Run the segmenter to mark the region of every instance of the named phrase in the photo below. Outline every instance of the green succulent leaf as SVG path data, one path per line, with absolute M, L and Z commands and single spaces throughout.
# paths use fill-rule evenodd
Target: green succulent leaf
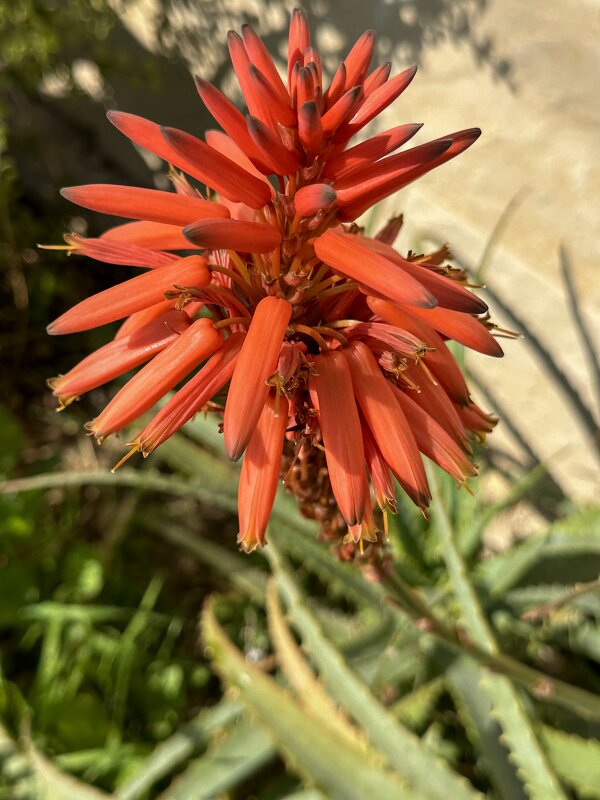
M 301 590 L 275 546 L 281 538 L 272 531 L 269 555 L 280 591 L 285 600 L 292 623 L 301 635 L 304 646 L 310 653 L 319 669 L 321 679 L 334 699 L 359 723 L 370 741 L 409 784 L 429 798 L 446 798 L 449 790 L 457 800 L 473 800 L 480 795 L 438 758 L 434 756 L 420 740 L 399 722 L 389 710 L 382 706 L 359 676 L 346 665 L 344 657 L 325 637 L 317 619 L 311 611 Z
M 241 700 L 269 731 L 278 749 L 285 757 L 291 768 L 334 800 L 362 800 L 366 797 L 396 798 L 400 800 L 425 800 L 425 796 L 417 794 L 405 786 L 397 774 L 374 762 L 359 749 L 350 747 L 348 743 L 306 713 L 291 695 L 255 665 L 248 663 L 227 637 L 217 621 L 211 603 L 206 606 L 202 619 L 204 642 L 213 651 L 213 664 L 224 680 L 235 687 Z

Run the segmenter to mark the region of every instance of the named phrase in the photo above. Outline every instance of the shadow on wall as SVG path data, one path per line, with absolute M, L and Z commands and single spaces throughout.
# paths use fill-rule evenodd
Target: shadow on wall
M 377 56 L 379 61 L 392 60 L 401 66 L 422 62 L 425 49 L 447 41 L 466 44 L 471 50 L 476 65 L 491 70 L 494 77 L 512 86 L 510 62 L 505 56 L 498 54 L 491 38 L 475 31 L 477 22 L 485 12 L 490 0 L 381 0 L 368 4 L 361 0 L 309 0 L 305 3 L 273 1 L 240 4 L 239 0 L 159 0 L 154 26 L 157 42 L 164 51 L 181 55 L 193 69 L 200 69 L 204 77 L 218 81 L 228 70 L 224 41 L 227 28 L 239 29 L 245 21 L 256 27 L 263 37 L 270 51 L 285 57 L 289 13 L 295 5 L 301 5 L 307 13 L 315 39 L 327 66 L 331 71 L 364 30 L 373 29 L 377 32 Z

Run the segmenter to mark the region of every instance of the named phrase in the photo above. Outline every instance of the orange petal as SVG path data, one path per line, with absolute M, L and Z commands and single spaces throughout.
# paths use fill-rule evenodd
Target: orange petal
M 314 362 L 316 374 L 311 376 L 309 386 L 311 398 L 318 414 L 331 486 L 342 515 L 349 527 L 362 522 L 367 490 L 365 459 L 360 421 L 354 397 L 351 374 L 346 360 L 342 354 L 336 351 L 317 356 Z
M 344 92 L 346 81 L 346 69 L 345 65 L 342 61 L 338 66 L 335 72 L 330 85 L 324 95 L 325 107 L 327 109 L 334 105 Z
M 262 108 L 266 109 L 268 122 L 266 124 L 278 123 L 288 127 L 292 127 L 296 125 L 296 112 L 291 108 L 289 97 L 282 98 L 276 91 L 264 75 L 254 66 L 250 65 L 249 71 L 253 85 L 255 97 L 259 99 Z M 264 122 L 264 115 L 261 116 Z
M 269 83 L 273 90 L 279 97 L 281 102 L 290 103 L 289 95 L 274 63 L 266 47 L 261 39 L 249 24 L 243 24 L 242 31 L 244 45 L 250 61 L 260 72 Z
M 134 245 L 156 250 L 171 250 L 192 249 L 192 247 L 182 234 L 181 227 L 159 223 L 140 221 L 116 226 L 104 232 L 100 238 L 108 241 Z
M 375 30 L 368 30 L 359 38 L 348 54 L 344 61 L 346 69 L 346 75 L 345 88 L 350 89 L 356 86 L 362 85 L 369 68 L 372 59 L 375 42 Z
M 301 143 L 306 152 L 311 156 L 315 155 L 322 149 L 323 143 L 323 131 L 321 123 L 321 115 L 315 102 L 309 102 L 303 104 L 298 110 L 298 132 Z
M 478 471 L 468 459 L 464 452 L 442 426 L 420 406 L 418 402 L 407 394 L 393 387 L 397 399 L 403 411 L 410 426 L 419 450 L 458 481 L 460 484 L 468 477 L 474 477 Z
M 264 182 L 240 167 L 232 161 L 199 139 L 183 131 L 173 128 L 162 128 L 161 131 L 168 144 L 189 166 L 184 170 L 234 202 L 242 202 L 253 208 L 260 208 L 271 201 L 271 192 Z M 192 172 L 189 165 L 193 165 L 194 171 Z
M 379 134 L 342 152 L 341 154 L 327 162 L 324 173 L 326 177 L 339 181 L 348 177 L 354 169 L 370 164 L 389 154 L 412 138 L 421 129 L 422 123 L 401 125 Z
M 271 120 L 271 116 L 268 108 L 261 97 L 257 94 L 255 86 L 250 74 L 251 64 L 242 39 L 236 32 L 230 30 L 227 35 L 227 42 L 232 65 L 250 114 L 260 119 L 264 124 L 269 125 Z
M 131 140 L 143 148 L 155 154 L 169 163 L 184 169 L 183 162 L 165 140 L 161 133 L 160 126 L 156 123 L 134 114 L 112 110 L 107 113 L 107 118 L 117 129 Z
M 377 502 L 382 511 L 388 510 L 395 514 L 397 508 L 394 482 L 391 471 L 380 451 L 367 424 L 363 421 L 361 425 L 362 429 L 365 457 L 371 481 Z
M 364 81 L 364 92 L 366 98 L 371 94 L 388 80 L 392 64 L 388 61 L 376 67 Z
M 362 94 L 362 87 L 355 87 L 345 92 L 335 103 L 334 102 L 321 118 L 322 125 L 325 135 L 332 135 L 354 112 L 360 101 Z
M 189 225 L 183 231 L 186 238 L 199 247 L 206 249 L 227 249 L 253 253 L 264 253 L 272 251 L 281 244 L 281 236 L 278 230 L 272 225 L 266 223 L 241 221 L 232 219 L 224 220 L 200 220 Z
M 304 53 L 304 66 L 314 70 L 316 77 L 316 85 L 320 91 L 322 89 L 322 64 L 321 59 L 317 51 L 312 47 L 308 47 Z
M 231 378 L 244 338 L 243 333 L 234 333 L 225 342 L 208 360 L 205 365 L 176 392 L 153 418 L 140 434 L 135 437 L 134 442 L 142 453 L 147 456 L 177 431 L 197 413 L 220 391 Z
M 247 121 L 248 130 L 264 162 L 270 166 L 272 172 L 279 175 L 287 175 L 295 172 L 300 166 L 300 160 L 298 154 L 287 149 L 275 133 L 258 119 L 250 116 Z
M 481 436 L 485 436 L 486 433 L 490 433 L 494 428 L 498 421 L 496 417 L 490 414 L 485 414 L 474 402 L 457 408 L 458 413 L 467 429 Z
M 361 342 L 353 343 L 342 351 L 347 359 L 351 370 L 354 391 L 366 422 L 382 455 L 402 487 L 415 503 L 421 507 L 426 507 L 430 499 L 430 494 L 422 461 L 415 441 L 407 420 L 396 400 L 391 384 L 384 378 L 375 359 L 365 344 Z
M 310 47 L 310 34 L 307 21 L 303 11 L 299 8 L 295 8 L 291 15 L 288 43 L 288 81 L 291 94 L 292 74 L 295 63 L 303 64 L 304 54 L 306 50 Z
M 372 90 L 349 123 L 349 138 L 383 111 L 389 105 L 406 89 L 413 79 L 418 68 L 414 66 L 382 84 L 379 88 Z
M 413 170 L 431 162 L 442 152 L 450 147 L 452 143 L 451 139 L 425 143 L 373 163 L 369 162 L 359 167 L 355 167 L 348 175 L 335 181 L 335 187 L 343 192 L 343 202 L 348 204 L 354 202 L 366 193 L 373 191 L 394 182 L 399 182 Z
M 429 375 L 421 368 L 411 364 L 404 370 L 403 375 L 418 386 L 418 404 L 437 421 L 454 439 L 460 446 L 466 446 L 467 438 L 467 433 L 454 404 L 450 399 L 443 386 L 438 383 L 434 383 Z M 427 365 L 427 355 L 423 362 Z
M 461 404 L 469 402 L 469 392 L 462 372 L 454 357 L 436 330 L 424 321 L 416 317 L 407 310 L 382 299 L 369 297 L 367 303 L 374 313 L 380 316 L 387 322 L 415 336 L 433 349 L 427 355 L 427 365 L 444 387 L 452 399 Z
M 235 461 L 241 456 L 258 421 L 269 391 L 266 381 L 275 372 L 283 340 L 291 316 L 292 306 L 285 300 L 269 296 L 262 299 L 257 305 L 232 378 L 224 414 L 224 441 L 226 450 L 230 458 Z
M 363 167 L 353 171 L 347 180 L 350 185 L 341 187 L 334 185 L 340 199 L 340 204 L 345 206 L 340 212 L 340 219 L 347 222 L 355 219 L 376 203 L 394 193 L 439 165 L 439 155 L 449 149 L 452 143 L 450 139 L 442 139 L 396 155 L 385 158 L 373 165 L 372 171 L 366 171 L 363 176 Z
M 314 241 L 315 253 L 320 259 L 342 275 L 358 281 L 378 293 L 400 303 L 430 307 L 435 305 L 435 298 L 417 281 L 387 259 L 361 245 L 357 237 L 353 235 L 329 230 Z
M 449 309 L 440 307 L 435 309 L 428 309 L 426 314 L 424 309 L 411 309 L 411 313 L 414 313 L 449 339 L 453 339 L 472 349 L 490 356 L 499 357 L 503 356 L 503 351 L 496 339 L 490 333 L 481 321 L 470 315 Z
M 102 184 L 62 188 L 61 195 L 72 202 L 88 209 L 110 215 L 182 226 L 198 219 L 230 216 L 226 208 L 216 203 L 175 193 L 134 187 Z
M 294 198 L 294 204 L 297 213 L 304 217 L 312 216 L 319 211 L 328 209 L 334 205 L 337 197 L 335 192 L 329 184 L 310 184 L 296 191 Z
M 281 396 L 276 404 L 274 396 L 268 396 L 247 447 L 241 469 L 238 496 L 239 532 L 238 541 L 246 552 L 252 551 L 256 546 L 264 544 L 264 536 L 275 497 L 281 468 L 281 460 L 285 433 L 288 421 L 288 400 Z
M 222 333 L 214 328 L 212 321 L 206 318 L 201 318 L 196 321 L 168 347 L 160 352 L 123 387 L 96 419 L 86 426 L 100 439 L 121 429 L 138 418 L 154 405 L 157 401 L 188 375 L 199 364 L 218 349 L 223 340 Z
M 105 263 L 140 267 L 152 269 L 178 260 L 176 256 L 168 253 L 158 252 L 149 248 L 130 244 L 124 244 L 104 238 L 89 238 L 81 237 L 75 234 L 69 234 L 66 238 L 69 244 L 74 245 L 77 253 Z
M 439 154 L 426 161 L 407 170 L 399 168 L 397 173 L 386 176 L 381 176 L 367 185 L 358 186 L 360 190 L 355 200 L 349 203 L 340 215 L 340 219 L 347 221 L 354 220 L 369 208 L 389 195 L 395 192 L 464 151 L 478 138 L 481 133 L 480 129 L 471 129 L 449 135 L 429 143 L 432 148 L 437 145 L 439 149 Z M 389 166 L 393 159 L 400 156 L 393 156 L 380 163 Z M 352 179 L 357 176 L 353 172 Z M 348 199 L 351 193 L 349 189 Z
M 245 117 L 216 87 L 196 76 L 195 80 L 197 89 L 206 107 L 218 123 L 263 174 L 268 174 L 269 170 L 260 159 L 260 155 L 253 141 L 248 132 Z
M 122 336 L 101 347 L 84 359 L 66 374 L 52 380 L 50 384 L 54 394 L 65 404 L 71 400 L 108 382 L 147 361 L 174 341 L 192 323 L 186 312 L 169 309 L 140 327 L 129 336 Z
M 233 139 L 226 134 L 216 130 L 209 130 L 205 132 L 205 140 L 212 148 L 218 151 L 248 172 L 256 177 L 267 185 L 273 197 L 274 191 L 264 174 L 259 171 L 245 153 Z
M 115 335 L 114 339 L 130 336 L 169 312 L 175 309 L 175 301 L 163 299 L 157 303 L 132 314 L 123 321 Z M 190 315 L 187 308 L 177 314 L 182 313 L 186 315 L 190 322 Z
M 48 334 L 64 334 L 84 331 L 122 318 L 164 300 L 164 293 L 176 286 L 206 286 L 210 281 L 210 274 L 206 265 L 206 259 L 200 256 L 191 256 L 144 273 L 120 284 L 87 298 L 68 311 L 48 326 Z
M 294 96 L 296 108 L 306 103 L 315 101 L 315 93 L 316 87 L 314 77 L 312 72 L 308 67 L 301 66 L 298 71 L 296 79 L 295 95 Z
M 374 251 L 383 255 L 425 286 L 436 299 L 439 306 L 472 314 L 481 314 L 486 312 L 488 308 L 486 303 L 466 288 L 450 278 L 435 272 L 420 264 L 409 261 L 401 256 L 394 248 L 378 240 L 361 236 L 360 242 Z

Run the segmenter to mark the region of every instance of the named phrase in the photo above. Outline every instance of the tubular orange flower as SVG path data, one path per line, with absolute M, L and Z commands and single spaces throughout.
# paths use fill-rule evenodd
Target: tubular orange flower
M 167 348 L 163 350 L 122 388 L 97 418 L 88 423 L 88 429 L 99 438 L 103 438 L 127 425 L 138 418 L 194 369 L 202 361 L 217 350 L 222 341 L 222 334 L 214 328 L 210 320 L 203 318 L 197 320 Z
M 156 303 L 163 299 L 166 292 L 179 285 L 206 286 L 210 281 L 210 274 L 206 265 L 206 259 L 200 256 L 191 256 L 165 265 L 131 279 L 117 286 L 112 287 L 84 300 L 56 320 L 48 326 L 48 333 L 56 335 L 84 331 L 122 318 Z
M 232 378 L 224 414 L 224 438 L 226 450 L 233 461 L 239 460 L 257 423 L 269 392 L 267 380 L 275 371 L 284 336 L 293 309 L 288 301 L 272 297 L 265 297 L 257 305 Z
M 240 531 L 238 541 L 246 552 L 253 550 L 257 545 L 262 545 L 268 521 L 275 497 L 280 471 L 285 432 L 288 420 L 287 400 L 281 400 L 278 404 L 271 393 L 265 402 L 255 429 L 249 441 L 241 470 L 238 497 Z
M 315 374 L 311 376 L 309 386 L 311 399 L 317 413 L 325 450 L 326 461 L 333 492 L 343 517 L 349 526 L 359 525 L 363 517 L 367 488 L 365 472 L 366 467 L 361 428 L 353 391 L 350 370 L 344 357 L 338 350 L 317 356 L 314 361 Z
M 222 130 L 207 131 L 204 139 L 124 112 L 108 112 L 111 123 L 132 141 L 167 162 L 174 192 L 105 185 L 66 188 L 64 196 L 85 208 L 134 220 L 111 228 L 96 239 L 67 234 L 65 250 L 107 263 L 142 268 L 145 272 L 81 302 L 49 326 L 50 334 L 70 333 L 125 319 L 114 339 L 50 385 L 63 405 L 134 367 L 142 367 L 88 427 L 101 439 L 132 423 L 181 381 L 186 381 L 132 440 L 132 451 L 148 455 L 202 409 L 221 416 L 226 453 L 235 461 L 245 453 L 239 489 L 240 545 L 247 551 L 263 543 L 279 476 L 298 499 L 302 514 L 320 521 L 323 537 L 335 541 L 343 558 L 363 553 L 374 559 L 382 548 L 379 515 L 396 510 L 394 478 L 422 509 L 430 496 L 421 455 L 427 456 L 461 483 L 477 472 L 469 458 L 471 433 L 483 439 L 496 422 L 473 403 L 461 369 L 445 343 L 450 339 L 489 355 L 502 355 L 484 302 L 470 291 L 467 273 L 450 265 L 447 247 L 428 255 L 401 255 L 392 246 L 402 222 L 397 215 L 373 238 L 356 221 L 370 206 L 467 149 L 479 137 L 480 129 L 466 129 L 402 150 L 422 125 L 408 122 L 358 142 L 350 140 L 407 88 L 417 72 L 414 66 L 390 77 L 390 63 L 372 67 L 375 37 L 370 30 L 357 41 L 328 82 L 302 10 L 291 15 L 286 82 L 252 27 L 227 35 L 230 54 L 248 113 L 238 110 L 214 85 L 196 77 L 198 94 Z

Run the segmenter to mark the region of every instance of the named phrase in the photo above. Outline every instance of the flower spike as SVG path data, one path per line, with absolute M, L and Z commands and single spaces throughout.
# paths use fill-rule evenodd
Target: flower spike
M 403 222 L 399 212 L 370 237 L 356 220 L 373 205 L 466 150 L 479 138 L 479 128 L 466 129 L 405 149 L 422 125 L 403 123 L 354 143 L 351 139 L 404 92 L 414 78 L 416 66 L 390 78 L 390 62 L 372 67 L 375 34 L 367 30 L 330 75 L 313 44 L 305 14 L 297 8 L 290 18 L 286 82 L 260 37 L 249 24 L 227 35 L 232 64 L 248 109 L 244 113 L 211 83 L 196 77 L 197 91 L 216 124 L 200 138 L 131 114 L 109 111 L 108 118 L 130 140 L 166 162 L 172 191 L 102 184 L 64 189 L 64 197 L 90 210 L 131 220 L 109 228 L 97 238 L 66 234 L 68 254 L 141 270 L 136 276 L 81 302 L 49 326 L 50 334 L 71 333 L 122 320 L 113 340 L 49 383 L 62 406 L 133 369 L 138 369 L 88 427 L 100 439 L 138 421 L 131 452 L 148 456 L 197 413 L 208 412 L 221 422 L 226 452 L 235 462 L 244 452 L 238 497 L 240 547 L 247 551 L 262 546 L 279 481 L 297 497 L 302 514 L 319 522 L 322 538 L 332 542 L 341 558 L 378 563 L 387 539 L 387 514 L 397 511 L 396 484 L 423 510 L 431 499 L 422 458 L 429 458 L 461 484 L 477 473 L 471 459 L 471 440 L 483 440 L 497 421 L 473 403 L 461 366 L 447 345 L 448 339 L 491 356 L 502 355 L 485 302 L 474 294 L 465 270 L 451 266 L 447 245 L 430 254 L 400 253 L 393 246 Z M 139 418 L 170 391 L 174 390 L 146 425 Z

